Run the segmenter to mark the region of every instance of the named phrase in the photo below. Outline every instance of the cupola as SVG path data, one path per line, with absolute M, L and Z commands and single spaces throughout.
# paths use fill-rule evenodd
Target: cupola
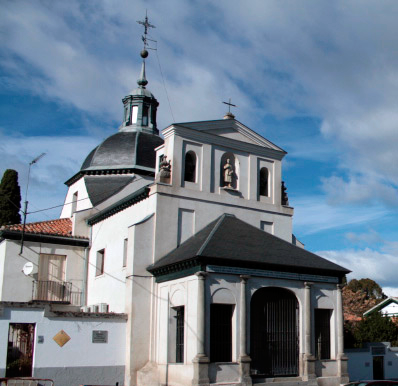
M 156 118 L 158 102 L 152 93 L 146 89 L 147 82 L 145 71 L 145 59 L 148 55 L 148 51 L 144 49 L 141 53 L 143 60 L 140 78 L 137 80 L 138 88 L 133 90 L 122 100 L 124 105 L 124 114 L 123 123 L 119 130 L 120 131 L 128 131 L 145 132 L 151 134 L 158 134 L 159 132 L 157 128 Z

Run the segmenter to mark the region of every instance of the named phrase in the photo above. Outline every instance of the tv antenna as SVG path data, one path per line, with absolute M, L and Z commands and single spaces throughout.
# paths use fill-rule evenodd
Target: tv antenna
M 29 164 L 28 176 L 27 181 L 25 196 L 24 208 L 23 215 L 23 225 L 21 239 L 21 245 L 20 254 L 24 253 L 23 252 L 24 236 L 25 231 L 27 214 L 28 200 L 27 201 L 28 195 L 28 189 L 29 185 L 30 177 L 31 166 L 36 163 L 43 157 L 47 154 L 46 153 L 42 153 L 31 161 Z

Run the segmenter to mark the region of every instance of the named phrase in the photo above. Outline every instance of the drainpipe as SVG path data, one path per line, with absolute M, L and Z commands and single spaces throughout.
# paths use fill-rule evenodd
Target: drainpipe
M 83 282 L 82 297 L 81 302 L 81 306 L 86 306 L 87 304 L 87 290 L 88 282 L 87 278 L 88 274 L 88 261 L 89 251 L 89 247 L 86 247 L 84 250 L 84 265 Z
M 170 295 L 169 291 L 168 291 L 167 298 L 167 327 L 166 332 L 167 336 L 166 343 L 166 375 L 165 386 L 168 386 L 169 366 L 169 334 L 170 314 Z M 170 290 L 170 286 L 169 289 L 167 289 Z

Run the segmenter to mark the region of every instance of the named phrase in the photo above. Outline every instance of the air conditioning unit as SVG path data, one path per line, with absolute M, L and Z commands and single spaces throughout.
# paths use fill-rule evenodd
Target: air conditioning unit
M 104 313 L 108 313 L 109 307 L 109 305 L 105 303 L 100 303 L 99 306 L 99 312 Z

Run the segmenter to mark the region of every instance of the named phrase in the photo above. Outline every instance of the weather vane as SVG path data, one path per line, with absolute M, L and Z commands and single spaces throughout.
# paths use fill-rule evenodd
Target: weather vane
M 144 58 L 148 56 L 147 48 L 151 49 L 148 44 L 148 40 L 150 41 L 157 42 L 154 40 L 150 39 L 147 37 L 149 28 L 156 28 L 155 26 L 149 23 L 147 15 L 147 11 L 146 10 L 146 15 L 144 21 L 138 21 L 136 22 L 144 26 L 144 34 L 142 37 L 142 39 L 144 43 L 144 49 L 142 52 L 141 56 Z M 145 51 L 147 55 L 143 56 L 143 54 Z
M 236 107 L 237 107 L 237 106 L 231 103 L 231 98 L 229 98 L 229 102 L 223 102 L 225 101 L 221 102 L 229 106 L 228 114 L 229 113 L 231 113 L 230 108 L 231 110 L 231 106 Z

